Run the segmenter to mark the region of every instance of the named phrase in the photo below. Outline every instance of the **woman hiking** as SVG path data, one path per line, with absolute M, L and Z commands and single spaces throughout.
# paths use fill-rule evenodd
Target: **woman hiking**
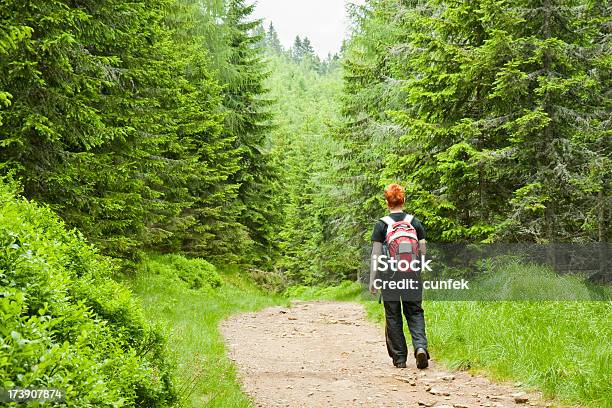
M 375 225 L 371 240 L 373 245 L 372 252 L 372 266 L 370 276 L 370 292 L 376 294 L 380 288 L 381 276 L 378 259 L 383 255 L 396 260 L 405 259 L 403 270 L 399 267 L 399 272 L 395 273 L 391 272 L 397 283 L 398 277 L 416 279 L 420 286 L 420 274 L 417 269 L 405 266 L 412 265 L 410 261 L 419 259 L 423 262 L 426 251 L 426 240 L 424 227 L 418 219 L 404 212 L 405 190 L 398 184 L 391 184 L 385 188 L 384 195 L 389 211 L 389 215 L 379 220 Z M 417 291 L 394 291 L 382 289 L 382 295 L 386 319 L 385 332 L 387 349 L 395 367 L 406 368 L 408 349 L 403 330 L 403 322 L 402 311 L 407 321 L 412 341 L 417 368 L 423 369 L 428 366 L 429 354 L 427 350 L 427 340 L 425 330 L 424 312 L 421 306 L 421 298 L 422 288 L 418 287 Z M 388 283 L 391 279 L 382 279 Z

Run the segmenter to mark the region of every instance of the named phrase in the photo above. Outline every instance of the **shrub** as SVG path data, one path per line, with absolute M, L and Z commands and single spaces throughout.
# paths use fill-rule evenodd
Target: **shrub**
M 181 255 L 175 254 L 168 254 L 164 255 L 151 255 L 145 265 L 149 273 L 161 274 L 173 280 L 179 279 L 185 283 L 192 289 L 211 288 L 213 289 L 221 286 L 222 280 L 215 267 L 215 266 L 203 259 L 197 258 L 187 258 Z
M 283 292 L 287 289 L 288 285 L 288 281 L 285 275 L 277 270 L 267 271 L 262 270 L 254 268 L 248 270 L 249 277 L 259 286 L 269 293 L 279 294 Z
M 125 406 L 162 407 L 171 405 L 176 398 L 172 383 L 171 368 L 165 359 L 163 351 L 165 340 L 158 330 L 146 323 L 140 306 L 129 290 L 111 278 L 116 271 L 111 260 L 98 254 L 78 233 L 67 231 L 63 224 L 51 210 L 15 197 L 8 185 L 0 181 L 0 369 L 0 386 L 4 388 L 29 387 L 46 387 L 59 388 L 65 391 L 65 407 L 121 407 Z

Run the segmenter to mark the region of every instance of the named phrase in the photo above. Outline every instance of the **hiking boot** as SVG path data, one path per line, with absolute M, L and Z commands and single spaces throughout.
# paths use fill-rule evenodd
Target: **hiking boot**
M 416 359 L 416 364 L 418 369 L 424 369 L 428 367 L 428 356 L 426 350 L 422 348 L 418 348 L 416 351 L 415 355 Z
M 406 367 L 406 362 L 397 362 L 399 363 L 394 363 L 394 366 L 398 368 L 406 368 L 407 366 Z

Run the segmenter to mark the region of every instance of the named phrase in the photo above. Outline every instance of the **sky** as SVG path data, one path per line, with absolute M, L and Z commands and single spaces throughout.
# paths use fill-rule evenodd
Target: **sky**
M 309 38 L 317 54 L 323 58 L 329 53 L 334 53 L 339 51 L 347 29 L 348 19 L 346 15 L 345 3 L 363 4 L 366 0 L 256 0 L 257 5 L 254 14 L 254 18 L 263 18 L 266 29 L 272 21 L 284 47 L 289 48 L 293 43 L 296 36 Z

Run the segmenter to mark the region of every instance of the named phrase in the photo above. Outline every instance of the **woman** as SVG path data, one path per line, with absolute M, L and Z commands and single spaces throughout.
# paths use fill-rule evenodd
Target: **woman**
M 421 300 L 410 296 L 404 296 L 395 298 L 388 296 L 383 296 L 386 322 L 385 330 L 387 349 L 395 367 L 406 368 L 408 350 L 403 330 L 402 308 L 407 321 L 412 341 L 417 368 L 423 369 L 428 366 L 429 355 L 427 349 L 427 340 L 425 330 L 424 312 L 421 306 Z M 425 229 L 418 219 L 404 212 L 405 190 L 398 184 L 391 184 L 385 188 L 384 195 L 390 214 L 376 223 L 371 239 L 373 244 L 372 255 L 373 261 L 383 254 L 383 244 L 386 250 L 386 239 L 394 225 L 405 224 L 407 229 L 411 232 L 416 232 L 419 253 L 424 258 L 426 251 L 426 244 Z M 378 276 L 377 268 L 374 264 L 371 269 L 370 280 L 370 291 L 375 295 L 378 289 L 374 283 Z

